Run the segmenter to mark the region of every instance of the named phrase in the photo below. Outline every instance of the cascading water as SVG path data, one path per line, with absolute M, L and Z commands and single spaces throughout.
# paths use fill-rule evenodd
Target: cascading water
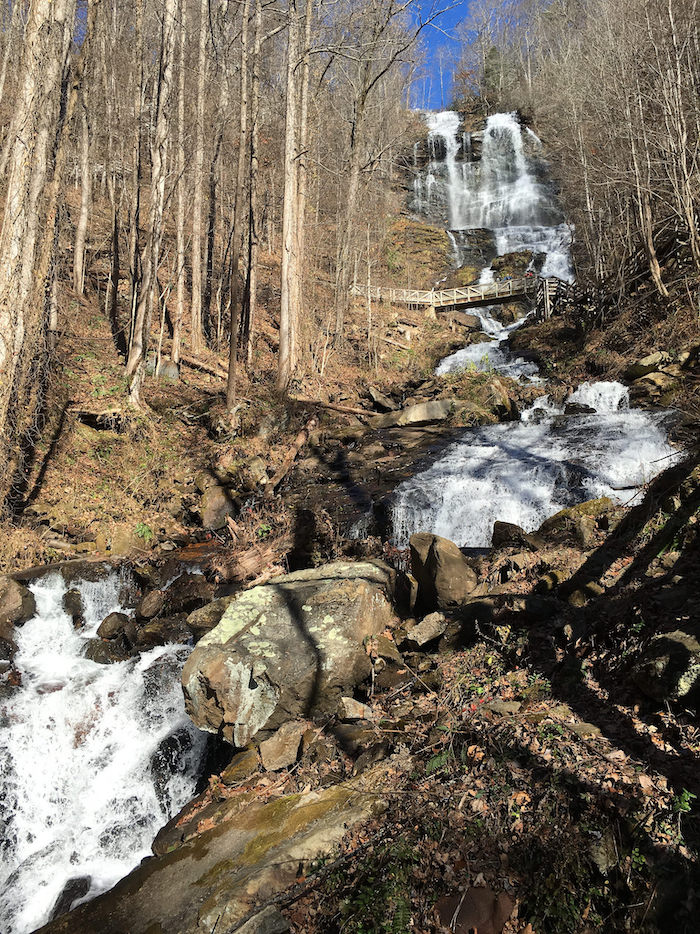
M 583 383 L 567 398 L 570 414 L 543 396 L 522 414 L 522 420 L 468 431 L 428 468 L 397 487 L 392 503 L 393 541 L 403 548 L 415 531 L 433 531 L 463 546 L 482 547 L 489 546 L 495 520 L 510 521 L 531 532 L 558 510 L 593 497 L 607 496 L 618 502 L 632 498 L 640 486 L 673 461 L 677 454 L 667 440 L 667 415 L 630 410 L 627 389 L 619 383 Z M 428 114 L 429 137 L 443 137 L 443 145 L 431 144 L 432 158 L 423 181 L 417 181 L 414 208 L 433 220 L 441 214 L 448 222 L 458 266 L 477 229 L 488 228 L 493 238 L 493 256 L 527 250 L 540 255 L 541 275 L 571 280 L 569 254 L 570 232 L 561 217 L 540 153 L 541 143 L 531 131 L 523 132 L 513 114 L 495 114 L 488 119 L 483 137 L 481 160 L 475 163 L 458 142 L 459 119 L 456 114 Z M 513 355 L 507 345 L 509 336 L 525 319 L 505 327 L 497 318 L 496 306 L 474 309 L 489 340 L 470 345 L 443 359 L 435 371 L 438 376 L 466 367 L 501 373 L 511 377 L 538 381 L 536 365 Z M 493 281 L 494 271 L 487 265 L 481 276 L 481 283 Z
M 64 910 L 111 887 L 150 853 L 150 845 L 158 829 L 194 794 L 204 749 L 204 739 L 185 715 L 179 672 L 190 649 L 174 645 L 155 648 L 138 657 L 109 665 L 98 664 L 82 656 L 83 650 L 106 614 L 122 609 L 120 594 L 126 582 L 115 572 L 98 582 L 81 581 L 70 585 L 79 589 L 85 610 L 85 624 L 78 632 L 61 604 L 67 587 L 59 573 L 52 573 L 31 585 L 38 606 L 35 617 L 18 630 L 15 663 L 22 684 L 3 700 L 0 716 L 0 824 L 3 832 L 0 853 L 0 929 L 7 934 L 26 934 L 48 920 L 61 896 Z
M 488 547 L 495 520 L 512 522 L 531 532 L 558 510 L 592 498 L 607 496 L 618 503 L 631 499 L 639 487 L 672 463 L 676 453 L 666 439 L 666 416 L 628 409 L 626 388 L 616 383 L 596 383 L 586 392 L 577 391 L 566 400 L 589 406 L 593 414 L 567 416 L 544 396 L 516 421 L 469 431 L 430 467 L 398 486 L 393 503 L 392 516 L 395 543 L 403 548 L 414 532 L 430 530 L 463 546 Z

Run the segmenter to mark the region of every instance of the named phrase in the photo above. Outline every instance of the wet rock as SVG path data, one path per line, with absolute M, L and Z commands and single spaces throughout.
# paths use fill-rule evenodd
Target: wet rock
M 187 618 L 187 625 L 191 632 L 195 642 L 199 641 L 200 638 L 217 626 L 226 610 L 234 600 L 236 596 L 228 596 L 217 599 L 190 613 Z
M 372 715 L 371 708 L 361 702 L 350 697 L 342 697 L 338 706 L 338 715 L 340 719 L 349 721 L 370 719 Z
M 159 802 L 165 813 L 170 813 L 172 804 L 169 788 L 170 781 L 174 775 L 185 773 L 188 763 L 188 756 L 192 749 L 192 736 L 184 727 L 162 740 L 151 757 L 150 766 L 154 789 Z
M 545 545 L 542 540 L 536 535 L 526 532 L 519 526 L 515 524 L 501 521 L 495 521 L 492 536 L 492 547 L 497 548 L 513 547 L 514 548 L 525 548 L 531 551 L 537 551 Z
M 368 394 L 376 408 L 383 412 L 388 412 L 395 411 L 397 407 L 396 403 L 391 398 L 374 387 L 369 387 Z
M 79 590 L 75 588 L 67 590 L 62 599 L 62 605 L 65 612 L 71 617 L 74 627 L 78 627 L 82 625 L 84 621 L 84 608 L 82 596 Z
M 23 623 L 34 616 L 36 609 L 34 597 L 24 585 L 6 576 L 0 576 L 0 638 L 11 640 L 14 627 Z
M 137 643 L 142 650 L 173 643 L 187 644 L 191 638 L 191 631 L 187 623 L 187 614 L 179 614 L 174 616 L 155 619 L 138 628 Z
M 309 726 L 308 721 L 290 721 L 281 726 L 274 735 L 260 744 L 260 753 L 263 766 L 267 771 L 275 771 L 288 768 L 296 762 L 302 738 Z
M 97 635 L 102 639 L 110 640 L 118 637 L 125 633 L 127 627 L 131 629 L 133 625 L 127 615 L 119 612 L 115 612 L 109 614 L 102 622 L 97 630 Z M 134 636 L 135 634 L 135 626 L 134 628 Z
M 165 591 L 165 612 L 169 615 L 174 615 L 182 613 L 190 613 L 205 606 L 212 600 L 214 593 L 214 585 L 201 574 L 183 573 L 170 583 Z
M 145 595 L 137 606 L 136 613 L 139 618 L 145 620 L 153 619 L 161 613 L 165 607 L 166 599 L 165 593 L 161 590 L 157 590 L 149 592 Z
M 449 623 L 443 613 L 439 612 L 434 612 L 424 617 L 419 623 L 407 630 L 407 639 L 420 647 L 422 647 L 436 639 L 440 638 L 445 632 Z
M 450 609 L 464 605 L 477 584 L 477 576 L 458 546 L 449 540 L 430 533 L 415 533 L 410 540 L 411 566 L 412 572 L 418 583 L 418 603 L 424 610 L 441 609 Z
M 226 785 L 234 785 L 244 780 L 257 772 L 260 764 L 257 750 L 252 746 L 235 754 L 228 765 L 221 774 L 221 780 Z
M 564 415 L 584 415 L 595 414 L 596 410 L 592 407 L 581 403 L 573 402 L 567 402 L 564 406 Z
M 62 891 L 58 897 L 48 919 L 52 921 L 69 911 L 74 903 L 79 899 L 84 897 L 89 892 L 92 880 L 91 876 L 81 876 L 70 879 L 66 883 Z
M 221 486 L 214 484 L 207 488 L 202 495 L 200 510 L 201 523 L 204 529 L 217 530 L 226 526 L 226 519 L 236 513 L 236 507 L 232 496 Z
M 366 637 L 379 634 L 396 623 L 391 601 L 395 588 L 395 572 L 381 562 L 338 562 L 313 569 L 286 575 L 237 595 L 224 613 L 218 625 L 201 639 L 184 667 L 182 679 L 187 711 L 199 728 L 215 733 L 237 746 L 245 746 L 259 729 L 276 729 L 286 721 L 307 716 L 314 712 L 333 712 L 340 696 L 370 675 L 371 665 L 363 643 Z
M 533 260 L 534 255 L 532 251 L 524 250 L 526 251 L 518 251 L 500 255 L 492 260 L 491 266 L 497 277 L 509 276 L 514 277 L 522 277 L 530 265 Z
M 632 673 L 633 681 L 641 691 L 654 700 L 661 702 L 669 700 L 692 699 L 698 697 L 700 685 L 700 644 L 694 636 L 681 630 L 676 631 L 654 637 L 634 667 Z
M 434 401 L 418 403 L 371 419 L 371 425 L 374 429 L 428 424 L 448 419 L 458 405 L 458 401 L 453 399 L 442 399 Z
M 88 659 L 99 664 L 112 664 L 121 662 L 131 657 L 131 651 L 122 640 L 104 641 L 98 638 L 86 640 L 86 645 L 83 651 L 83 656 Z

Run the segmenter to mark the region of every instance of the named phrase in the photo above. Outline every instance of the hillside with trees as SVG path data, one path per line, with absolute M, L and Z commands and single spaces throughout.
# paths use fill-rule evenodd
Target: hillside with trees
M 0 9 L 0 928 L 8 934 L 687 934 L 697 930 L 700 846 L 700 53 L 699 0 L 419 0 L 5 0 Z

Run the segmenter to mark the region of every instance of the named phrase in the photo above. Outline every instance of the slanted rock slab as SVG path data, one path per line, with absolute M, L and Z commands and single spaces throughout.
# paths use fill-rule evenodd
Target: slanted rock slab
M 313 713 L 334 712 L 340 697 L 348 693 L 371 673 L 371 665 L 363 640 L 397 624 L 392 602 L 397 574 L 381 561 L 351 562 L 338 561 L 321 567 L 282 576 L 236 596 L 225 611 L 218 625 L 200 640 L 183 669 L 182 681 L 187 712 L 199 728 L 218 734 L 235 746 L 245 746 L 260 729 L 277 729 L 288 720 L 305 719 Z
M 262 801 L 239 794 L 214 805 L 221 812 L 208 814 L 205 830 L 201 825 L 201 811 L 192 817 L 191 832 L 182 834 L 184 841 L 151 859 L 145 860 L 114 888 L 41 928 L 41 934 L 166 934 L 200 934 L 204 932 L 241 930 L 240 924 L 262 919 L 255 912 L 255 908 L 296 882 L 299 869 L 334 851 L 348 830 L 387 809 L 380 789 L 391 788 L 397 771 L 408 772 L 413 767 L 408 755 L 399 760 L 391 759 L 346 782 L 323 789 Z M 282 934 L 279 922 L 276 927 L 252 926 L 254 934 Z

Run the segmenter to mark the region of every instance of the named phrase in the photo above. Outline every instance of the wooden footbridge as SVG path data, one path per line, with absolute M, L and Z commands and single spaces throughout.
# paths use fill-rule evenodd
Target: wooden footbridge
M 527 276 L 479 285 L 473 285 L 461 288 L 424 290 L 377 287 L 363 288 L 359 286 L 353 287 L 352 293 L 376 301 L 430 308 L 434 311 L 494 304 L 515 300 L 526 299 L 534 302 L 539 314 L 544 318 L 549 318 L 564 293 L 570 289 L 570 285 L 554 277 L 546 278 Z

